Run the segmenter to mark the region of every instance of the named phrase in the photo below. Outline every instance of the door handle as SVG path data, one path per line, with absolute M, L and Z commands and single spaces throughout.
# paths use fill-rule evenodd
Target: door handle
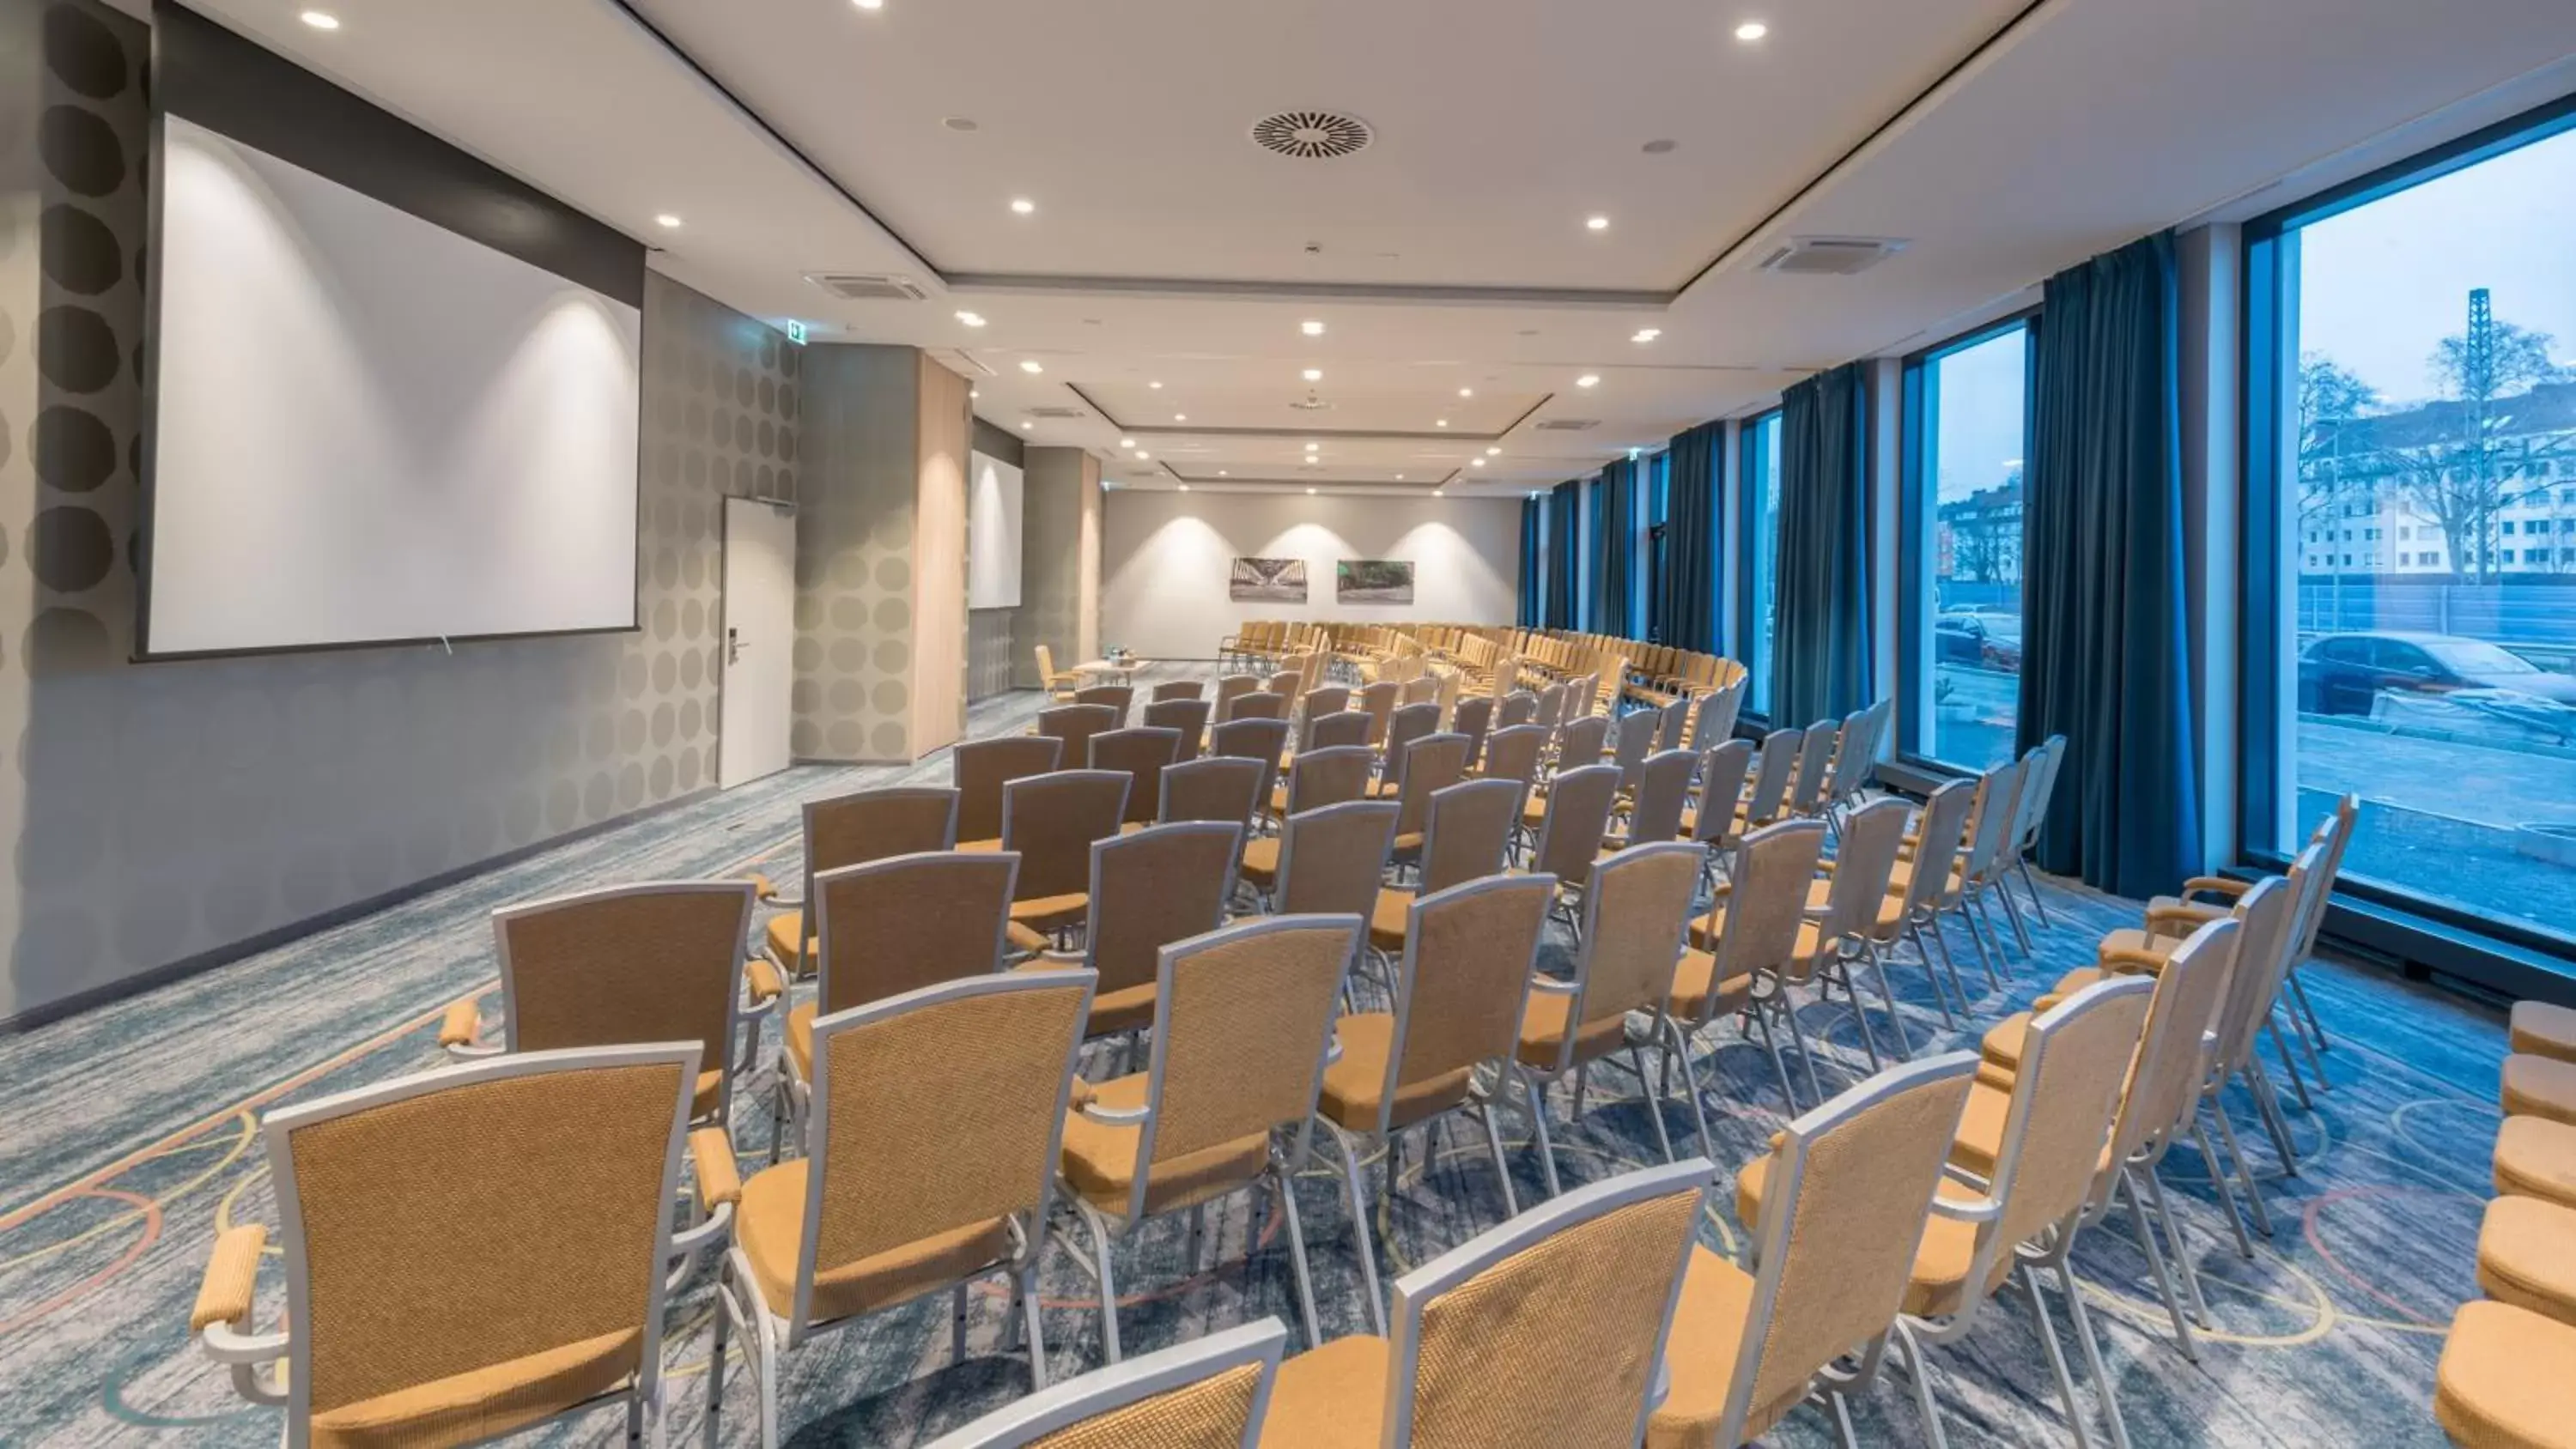
M 726 663 L 731 664 L 739 661 L 747 647 L 737 629 L 728 627 L 727 632 L 727 648 Z

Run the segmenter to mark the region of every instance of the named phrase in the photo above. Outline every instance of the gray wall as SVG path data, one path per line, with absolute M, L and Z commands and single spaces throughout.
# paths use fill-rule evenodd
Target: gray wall
M 1035 447 L 1025 450 L 1023 532 L 1024 536 L 1022 604 L 1012 612 L 1012 677 L 1015 688 L 1036 688 L 1039 684 L 1033 647 L 1047 644 L 1060 671 L 1091 659 L 1100 646 L 1098 627 L 1103 496 L 1098 460 L 1079 448 Z
M 990 609 L 969 611 L 969 700 L 979 700 L 1012 690 L 1016 651 L 1013 624 L 1017 609 Z
M 912 599 L 919 429 L 917 414 L 919 353 L 910 347 L 834 345 L 805 348 L 803 366 L 809 397 L 802 440 L 808 485 L 800 502 L 792 752 L 800 760 L 909 761 L 913 635 Z
M 0 0 L 0 734 L 14 749 L 0 773 L 0 828 L 17 848 L 0 886 L 0 1017 L 19 1015 L 262 935 L 713 784 L 721 495 L 728 494 L 797 495 L 799 354 L 766 328 L 659 276 L 647 284 L 638 633 L 423 649 L 373 650 L 145 665 L 125 662 L 132 642 L 142 299 L 145 26 L 87 0 Z

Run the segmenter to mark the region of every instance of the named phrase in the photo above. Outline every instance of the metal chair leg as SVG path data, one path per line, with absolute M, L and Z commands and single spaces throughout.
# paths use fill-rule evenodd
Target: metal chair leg
M 1790 1113 L 1798 1111 L 1798 1102 L 1785 1060 L 1763 1004 L 1755 1001 L 1741 1014 L 1749 1041 L 1752 1029 L 1759 1029 L 1761 1041 L 1773 1066 L 1777 1080 Z M 1714 1064 L 1712 1060 L 1712 1073 L 1714 1077 Z
M 2049 917 L 2041 894 L 2037 887 L 2027 856 L 2017 859 L 2016 864 L 2026 889 L 2031 898 L 2038 922 L 2044 929 L 2053 929 L 2053 924 Z
M 1493 1103 L 1487 1102 L 1478 1107 L 1478 1115 L 1484 1130 L 1506 1207 L 1506 1218 L 1518 1216 L 1517 1196 L 1503 1149 Z
M 1868 1012 L 1860 998 L 1851 974 L 1848 959 L 1838 959 L 1818 976 L 1819 1000 L 1823 1000 L 1827 986 L 1832 985 L 1832 973 L 1840 973 L 1842 986 L 1850 1000 L 1853 1014 L 1860 1031 L 1873 1074 L 1884 1069 L 1884 1062 L 1875 1041 L 1875 1033 L 1868 1020 Z
M 2226 1214 L 2240 1256 L 2250 1261 L 2254 1254 L 2244 1215 L 2221 1161 L 2195 1108 L 2191 1125 L 2191 1131 L 2217 1195 Z
M 1699 1080 L 1690 1053 L 1688 1040 L 1678 1023 L 1664 1016 L 1661 1026 L 1666 1039 L 1664 1050 L 1668 1078 L 1676 1056 L 1702 1155 L 1713 1161 L 1717 1159 L 1700 1094 Z
M 2147 1188 L 2147 1195 L 2162 1229 L 2194 1319 L 2204 1330 L 2210 1327 L 2209 1312 L 2190 1253 L 2157 1172 L 2150 1167 L 2142 1172 Z
M 1899 1061 L 1910 1061 L 1912 1057 L 1911 1045 L 1884 962 L 1874 942 L 1864 942 L 1864 957 L 1875 976 L 1896 1041 L 1897 1054 Z M 1855 1010 L 1860 1010 L 1856 997 Z
M 1354 1242 L 1361 1267 L 1372 1332 L 1382 1337 L 1386 1334 L 1383 1299 L 1368 1222 L 1369 1214 L 1358 1157 L 1348 1136 L 1335 1124 L 1326 1121 L 1326 1134 L 1335 1144 L 1341 1158 L 1352 1218 Z
M 716 1277 L 711 1333 L 711 1352 L 707 1373 L 707 1402 L 703 1422 L 705 1449 L 719 1449 L 720 1416 L 727 1352 L 727 1334 L 732 1308 L 727 1281 L 730 1271 L 729 1265 L 720 1265 Z
M 1893 1337 L 1901 1360 L 1913 1385 L 1917 1406 L 1925 1431 L 1926 1439 L 1933 1449 L 1949 1449 L 1932 1389 L 1922 1346 L 1918 1343 L 1910 1325 L 1901 1320 L 1895 1326 Z
M 1032 1234 L 1029 1264 L 1022 1270 L 1017 1287 L 1018 1304 L 1032 1375 L 1033 1392 L 1043 1390 L 1047 1385 L 1044 1344 L 1038 1288 L 1038 1270 L 1043 1234 Z
M 1641 1098 L 1648 1111 L 1658 1144 L 1668 1164 L 1677 1161 L 1664 1117 L 1662 1096 L 1656 1090 L 1654 1079 L 1647 1070 L 1641 1046 L 1631 1045 L 1629 1052 L 1630 1063 L 1638 1078 Z
M 1274 1173 L 1280 1195 L 1290 1248 L 1293 1276 L 1309 1349 L 1319 1347 L 1321 1342 L 1319 1320 L 1315 1304 L 1310 1267 L 1303 1236 L 1301 1219 L 1294 1195 L 1292 1175 L 1282 1167 Z
M 951 1329 L 952 1365 L 961 1364 L 966 1360 L 968 1329 L 968 1286 L 960 1282 L 953 1291 L 950 1317 Z
M 2156 1238 L 2142 1195 L 2137 1188 L 2135 1170 L 2125 1166 L 2120 1169 L 2119 1192 L 2126 1198 L 2129 1218 L 2138 1244 L 2148 1263 L 2150 1276 L 2168 1313 L 2179 1347 L 2187 1359 L 2196 1364 L 2199 1360 L 2199 1350 L 2177 1286 Z
M 1096 1276 L 1103 1322 L 1104 1361 L 1111 1364 L 1119 1363 L 1122 1357 L 1119 1337 L 1112 1262 L 1112 1239 L 1107 1226 L 1087 1204 L 1077 1202 L 1077 1214 L 1093 1239 Z
M 1817 1070 L 1813 1052 L 1806 1041 L 1794 1010 L 1794 1003 L 1787 994 L 1788 988 L 1784 985 L 1774 1004 L 1788 1027 L 1792 1042 L 1797 1048 L 1814 1099 L 1820 1104 L 1825 1100 Z
M 2258 1112 L 2274 1142 L 2276 1150 L 2282 1159 L 2285 1176 L 2299 1176 L 2299 1158 L 2284 1115 L 2265 1071 L 2258 1060 L 2249 1056 L 2245 1075 Z
M 1958 916 L 1969 933 L 1980 962 L 1988 978 L 1990 990 L 2001 990 L 2002 981 L 1984 939 L 1980 934 L 1964 891 L 1951 911 Z
M 1562 1191 L 1547 1126 L 1543 1090 L 1536 1078 L 1522 1072 L 1521 1079 L 1525 1089 L 1529 1115 L 1532 1122 L 1534 1140 L 1538 1150 L 1548 1194 L 1551 1199 Z
M 2233 1128 L 2232 1120 L 2222 1103 L 2216 1103 L 2215 1116 L 2221 1140 L 2234 1161 L 2236 1175 L 2248 1201 L 2255 1226 L 2267 1239 L 2275 1235 L 2268 1211 Z
M 2279 1029 L 2277 1013 L 2267 1014 L 2264 1029 L 2281 1061 L 2304 1111 L 2313 1112 L 2314 1106 L 2302 1074 Z
M 2301 969 L 2306 962 L 2294 963 L 2287 974 L 2287 984 L 2299 1015 L 2306 1022 L 2308 1034 L 2313 1036 L 2318 1051 L 2331 1050 L 2331 1044 L 2301 980 Z
M 2034 1326 L 2043 1346 L 2078 1449 L 2090 1449 L 2092 1441 L 2088 1415 L 2082 1409 L 2065 1356 L 2045 1301 L 2045 1294 L 2036 1267 L 2025 1262 L 2020 1270 L 2023 1287 L 2031 1302 L 2035 1321 Z
M 2116 1449 L 2130 1449 L 2130 1439 L 2116 1396 L 2116 1386 L 2104 1367 L 2098 1343 L 2078 1285 L 2065 1258 L 2061 1257 L 2056 1267 L 2067 1297 L 2069 1315 L 2075 1326 L 2075 1334 L 2103 1400 L 2103 1406 Z
M 1929 949 L 1925 944 L 1919 924 L 1910 920 L 1907 924 L 1907 937 L 1933 988 L 1936 1000 L 1944 1019 L 1945 1029 L 1955 1030 L 1958 1026 L 1958 1017 L 1953 1011 L 1949 992 L 1943 987 L 1939 966 L 1933 961 Z

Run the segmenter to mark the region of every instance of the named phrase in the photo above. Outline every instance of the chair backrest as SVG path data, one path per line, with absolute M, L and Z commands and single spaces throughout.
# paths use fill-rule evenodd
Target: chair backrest
M 1699 806 L 1693 825 L 1693 837 L 1704 843 L 1721 844 L 1735 838 L 1734 813 L 1743 795 L 1744 785 L 1752 764 L 1755 747 L 1753 741 L 1732 739 L 1706 750 L 1698 768 Z
M 1860 795 L 1871 778 L 1876 764 L 1876 740 L 1877 706 L 1874 704 L 1847 717 L 1837 735 L 1823 790 L 1823 802 L 1829 805 L 1852 799 Z
M 1555 768 L 1560 772 L 1602 762 L 1612 721 L 1604 715 L 1580 715 L 1568 719 L 1557 728 Z
M 1092 898 L 1086 940 L 1087 964 L 1099 973 L 1104 994 L 1131 989 L 1154 981 L 1160 948 L 1213 929 L 1223 922 L 1242 839 L 1241 827 L 1225 822 L 1181 822 L 1100 840 L 1092 845 Z
M 1630 1011 L 1661 1011 L 1670 996 L 1703 858 L 1700 846 L 1685 841 L 1634 846 L 1600 861 L 1593 869 L 1573 976 L 1574 1000 L 1567 1018 L 1571 1028 L 1561 1048 L 1560 1068 L 1604 1055 L 1625 1045 L 1625 1018 Z
M 1436 686 L 1432 701 L 1438 710 L 1435 720 L 1435 728 L 1450 728 L 1465 733 L 1455 722 L 1455 713 L 1463 686 L 1463 675 L 1453 667 L 1436 670 L 1431 676 Z
M 1700 697 L 1694 716 L 1690 744 L 1695 748 L 1705 750 L 1724 743 L 1733 738 L 1745 688 L 1745 681 L 1738 679 Z
M 2327 843 L 2328 849 L 2321 862 L 2316 885 L 2303 923 L 2293 962 L 2304 960 L 2313 954 L 2340 870 L 2341 862 L 2355 832 L 2360 801 L 2357 794 L 2347 793 L 2341 797 L 2328 821 L 2322 823 L 2312 838 Z M 2064 749 L 2062 738 L 2052 741 L 2061 757 Z
M 1033 1241 L 1043 1231 L 1079 1049 L 1097 981 L 1090 971 L 1015 972 L 947 983 L 817 1019 L 814 1028 L 814 1081 L 806 1123 L 804 1203 L 790 1332 L 796 1335 L 815 1320 L 816 1276 L 999 1219 L 1018 1218 Z
M 2187 1112 L 2196 1110 L 2200 1095 L 2204 1036 L 2212 1026 L 2237 954 L 2242 924 L 2231 916 L 2206 923 L 2173 952 L 2158 975 L 2145 1031 L 2129 1076 L 2112 1145 L 2115 1163 L 2160 1150 Z M 2115 1172 L 2096 1185 L 2096 1207 L 2107 1202 Z
M 1826 943 L 1879 938 L 1879 922 L 1911 811 L 1905 801 L 1889 796 L 1855 810 L 1841 829 L 1826 910 L 1819 923 L 1819 937 Z
M 1120 771 L 1066 770 L 1012 781 L 1005 787 L 1002 848 L 1022 857 L 1013 899 L 1022 901 L 1088 892 L 1092 843 L 1118 834 L 1132 777 Z
M 1212 722 L 1221 725 L 1232 718 L 1232 707 L 1235 701 L 1259 688 L 1262 680 L 1252 675 L 1237 674 L 1224 676 L 1217 681 L 1212 718 Z
M 2039 835 L 2044 826 L 2066 749 L 2066 738 L 2061 734 L 2051 736 L 2032 751 L 2039 757 L 2035 767 L 2026 760 L 2024 780 L 2015 853 L 2021 855 L 2035 851 Z
M 1285 722 L 1289 695 L 1283 692 L 1264 690 L 1243 695 L 1234 700 L 1229 722 L 1255 719 Z
M 1152 686 L 1149 703 L 1162 703 L 1180 700 L 1203 701 L 1206 683 L 1200 679 L 1162 681 Z
M 1158 820 L 1163 823 L 1194 821 L 1222 821 L 1248 829 L 1260 803 L 1259 792 L 1264 773 L 1259 761 L 1235 758 L 1208 757 L 1173 766 L 1162 772 Z
M 1376 753 L 1360 743 L 1303 751 L 1291 762 L 1287 801 L 1288 813 L 1295 814 L 1364 798 L 1376 760 Z M 1341 717 L 1365 719 L 1352 713 Z
M 1646 758 L 1653 752 L 1661 716 L 1649 711 L 1637 711 L 1622 717 L 1617 721 L 1612 760 L 1620 771 L 1620 789 L 1626 792 L 1634 792 L 1640 783 Z
M 1428 705 L 1436 710 L 1439 691 L 1439 680 L 1427 673 L 1422 673 L 1404 681 L 1400 696 L 1401 706 Z
M 819 875 L 808 901 L 819 932 L 818 1012 L 841 1012 L 939 983 L 998 971 L 1020 858 L 1008 852 L 932 852 L 863 863 Z
M 936 1440 L 932 1449 L 1256 1449 L 1288 1331 L 1273 1317 L 1093 1371 L 1022 1398 Z
M 1559 1196 L 1406 1274 L 1394 1284 L 1387 1397 L 1376 1436 L 1367 1442 L 1393 1449 L 1484 1449 L 1488 1446 L 1637 1446 L 1661 1387 L 1665 1347 L 1714 1166 L 1703 1158 L 1618 1176 Z M 1547 1324 L 1579 1334 L 1579 1343 L 1539 1326 L 1538 1312 Z
M 1532 722 L 1497 729 L 1486 743 L 1482 772 L 1488 778 L 1516 780 L 1526 787 L 1536 782 L 1543 752 L 1555 732 L 1549 727 Z
M 1376 903 L 1380 880 L 1396 831 L 1398 807 L 1394 801 L 1351 799 L 1289 814 L 1283 823 L 1272 905 L 1276 914 L 1371 914 Z M 1306 759 L 1302 756 L 1295 768 L 1304 769 Z
M 403 1077 L 268 1114 L 262 1127 L 279 1211 L 292 1335 L 286 1380 L 290 1442 L 304 1443 L 313 1416 L 507 1362 L 626 1336 L 611 1348 L 604 1381 L 634 1375 L 643 1398 L 658 1398 L 672 1203 L 701 1055 L 694 1044 L 678 1043 L 525 1053 Z
M 1789 820 L 1748 832 L 1736 849 L 1728 877 L 1728 889 L 1711 908 L 1710 922 L 1721 925 L 1712 948 L 1714 984 L 1722 985 L 1766 972 L 1785 980 L 1801 969 L 1799 946 L 1811 882 L 1815 879 L 1828 831 L 1821 820 Z M 1715 1012 L 1721 992 L 1711 992 L 1707 1009 Z M 1726 912 L 1719 924 L 1716 909 Z
M 1909 919 L 1951 899 L 1950 880 L 1964 846 L 1966 821 L 1981 788 L 1979 781 L 1957 778 L 1933 790 L 1919 817 L 1918 835 L 1904 898 Z
M 1774 730 L 1763 738 L 1752 785 L 1744 805 L 1748 824 L 1760 825 L 1782 818 L 1788 811 L 1788 792 L 1803 756 L 1804 731 L 1793 727 Z
M 1556 886 L 1544 875 L 1494 875 L 1417 897 L 1408 909 L 1406 943 L 1395 979 L 1393 1040 L 1380 1099 L 1380 1135 L 1464 1102 L 1477 1064 L 1510 1058 L 1515 1050 L 1530 981 Z
M 1132 706 L 1134 691 L 1132 684 L 1106 684 L 1087 687 L 1076 691 L 1074 701 L 1078 705 L 1095 705 L 1110 709 L 1113 713 L 1112 722 L 1106 727 L 1113 729 L 1123 727 Z
M 1127 797 L 1125 819 L 1132 823 L 1151 821 L 1160 807 L 1162 774 L 1177 758 L 1180 741 L 1179 731 L 1147 727 L 1112 730 L 1093 736 L 1089 744 L 1088 768 L 1126 772 L 1134 781 Z
M 2021 761 L 2008 761 L 1987 772 L 1980 785 L 1976 810 L 1966 833 L 1966 844 L 1960 870 L 1968 883 L 1982 882 L 1991 874 L 2009 828 L 2015 823 L 2023 769 Z
M 1052 689 L 1059 676 L 1050 646 L 1041 643 L 1033 647 L 1041 688 Z
M 1258 798 L 1266 803 L 1271 797 L 1290 735 L 1290 725 L 1283 719 L 1272 717 L 1242 717 L 1231 720 L 1212 731 L 1210 754 L 1218 757 L 1255 759 L 1264 763 L 1264 771 Z
M 695 1041 L 711 1071 L 727 1064 L 736 1035 L 741 964 L 753 910 L 753 885 L 737 881 L 686 881 L 607 887 L 496 910 L 492 915 L 505 998 L 507 1045 L 513 1053 L 653 1042 Z
M 1426 823 L 1419 892 L 1426 894 L 1501 872 L 1512 830 L 1519 824 L 1524 788 L 1515 781 L 1488 779 L 1466 781 L 1433 793 Z
M 1143 715 L 1143 724 L 1149 727 L 1176 730 L 1179 735 L 1179 746 L 1174 758 L 1176 764 L 1199 758 L 1212 708 L 1208 701 L 1191 696 L 1157 700 L 1147 705 Z
M 1367 742 L 1373 746 L 1382 744 L 1385 740 L 1392 716 L 1400 700 L 1401 685 L 1393 681 L 1379 680 L 1364 686 L 1359 692 L 1356 707 L 1371 720 Z
M 952 750 L 952 777 L 959 794 L 955 839 L 968 841 L 998 839 L 1002 832 L 1003 798 L 1009 781 L 1054 771 L 1069 761 L 1061 739 L 1045 735 L 996 737 L 959 743 Z
M 1494 714 L 1494 702 L 1489 696 L 1469 696 L 1456 701 L 1453 709 L 1451 729 L 1469 739 L 1469 768 L 1474 769 L 1480 765 L 1487 736 L 1490 732 Z
M 1304 692 L 1299 707 L 1299 720 L 1309 726 L 1320 717 L 1344 712 L 1349 707 L 1351 692 L 1347 687 L 1338 685 L 1319 685 Z
M 1677 839 L 1699 764 L 1699 757 L 1688 750 L 1675 748 L 1652 755 L 1642 765 L 1632 805 L 1628 835 L 1632 845 Z
M 956 844 L 961 792 L 955 788 L 930 786 L 868 790 L 806 803 L 802 806 L 805 896 L 810 899 L 812 878 L 820 872 L 898 855 L 950 849 Z
M 1498 730 L 1536 722 L 1541 705 L 1539 696 L 1528 691 L 1515 690 L 1504 694 L 1496 709 L 1495 726 Z M 1544 728 L 1552 728 L 1553 721 L 1540 722 Z
M 1399 707 L 1391 718 L 1385 733 L 1383 751 L 1388 778 L 1400 784 L 1406 756 L 1412 743 L 1433 733 L 1437 726 L 1437 705 L 1408 703 Z
M 1803 735 L 1789 802 L 1791 812 L 1803 815 L 1815 814 L 1823 808 L 1831 758 L 1838 744 L 1841 732 L 1830 720 L 1809 727 Z
M 1664 751 L 1685 748 L 1691 712 L 1691 701 L 1685 697 L 1672 701 L 1663 707 L 1656 737 L 1656 751 Z
M 1724 1412 L 1711 1444 L 1744 1444 L 1748 1419 L 1756 1410 L 1797 1401 L 1820 1370 L 1863 1344 L 1865 1367 L 1873 1368 L 1904 1297 L 1943 1166 L 1975 1076 L 1977 1054 L 1959 1051 L 1881 1072 L 1795 1120 L 1777 1138 L 1769 1160 L 1762 1218 L 1752 1249 L 1758 1269 Z
M 1370 718 L 1357 710 L 1345 710 L 1311 719 L 1306 723 L 1300 753 L 1350 746 L 1366 747 Z
M 1141 1130 L 1135 1184 L 1125 1217 L 1134 1222 L 1175 1194 L 1151 1169 L 1307 1121 L 1316 1101 L 1344 974 L 1362 937 L 1362 917 L 1287 915 L 1247 920 L 1162 949 L 1147 1095 L 1150 1114 Z M 1202 1174 L 1182 1173 L 1168 1179 L 1197 1196 L 1208 1189 Z
M 1618 768 L 1607 764 L 1560 770 L 1551 786 L 1532 866 L 1535 870 L 1557 876 L 1562 883 L 1579 886 L 1587 880 L 1602 846 L 1619 781 Z
M 1399 835 L 1421 832 L 1427 817 L 1431 796 L 1457 783 L 1463 778 L 1468 745 L 1464 735 L 1439 734 L 1419 737 L 1406 745 L 1394 771 L 1399 782 L 1398 797 L 1402 810 L 1397 829 Z
M 1568 690 L 1564 684 L 1549 684 L 1538 692 L 1536 708 L 1532 717 L 1534 722 L 1552 729 L 1563 721 L 1566 714 Z
M 2242 1070 L 2253 1055 L 2261 1029 L 2269 1017 L 2284 978 L 2297 957 L 2299 918 L 2321 878 L 2326 842 L 2312 842 L 2294 861 L 2288 876 L 2265 879 L 2244 895 L 2232 913 L 2242 925 L 2233 967 L 2219 1010 L 2213 1072 L 2223 1080 Z
M 1104 704 L 1075 703 L 1042 711 L 1037 719 L 1038 734 L 1062 740 L 1064 764 L 1068 768 L 1083 768 L 1088 760 L 1089 741 L 1095 735 L 1117 729 L 1124 715 Z

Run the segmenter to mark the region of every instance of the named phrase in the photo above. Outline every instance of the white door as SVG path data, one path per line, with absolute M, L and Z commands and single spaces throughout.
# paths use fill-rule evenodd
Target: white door
M 730 497 L 724 500 L 722 600 L 724 663 L 720 689 L 719 786 L 729 788 L 775 773 L 789 764 L 794 602 L 795 515 L 789 506 L 762 500 Z

